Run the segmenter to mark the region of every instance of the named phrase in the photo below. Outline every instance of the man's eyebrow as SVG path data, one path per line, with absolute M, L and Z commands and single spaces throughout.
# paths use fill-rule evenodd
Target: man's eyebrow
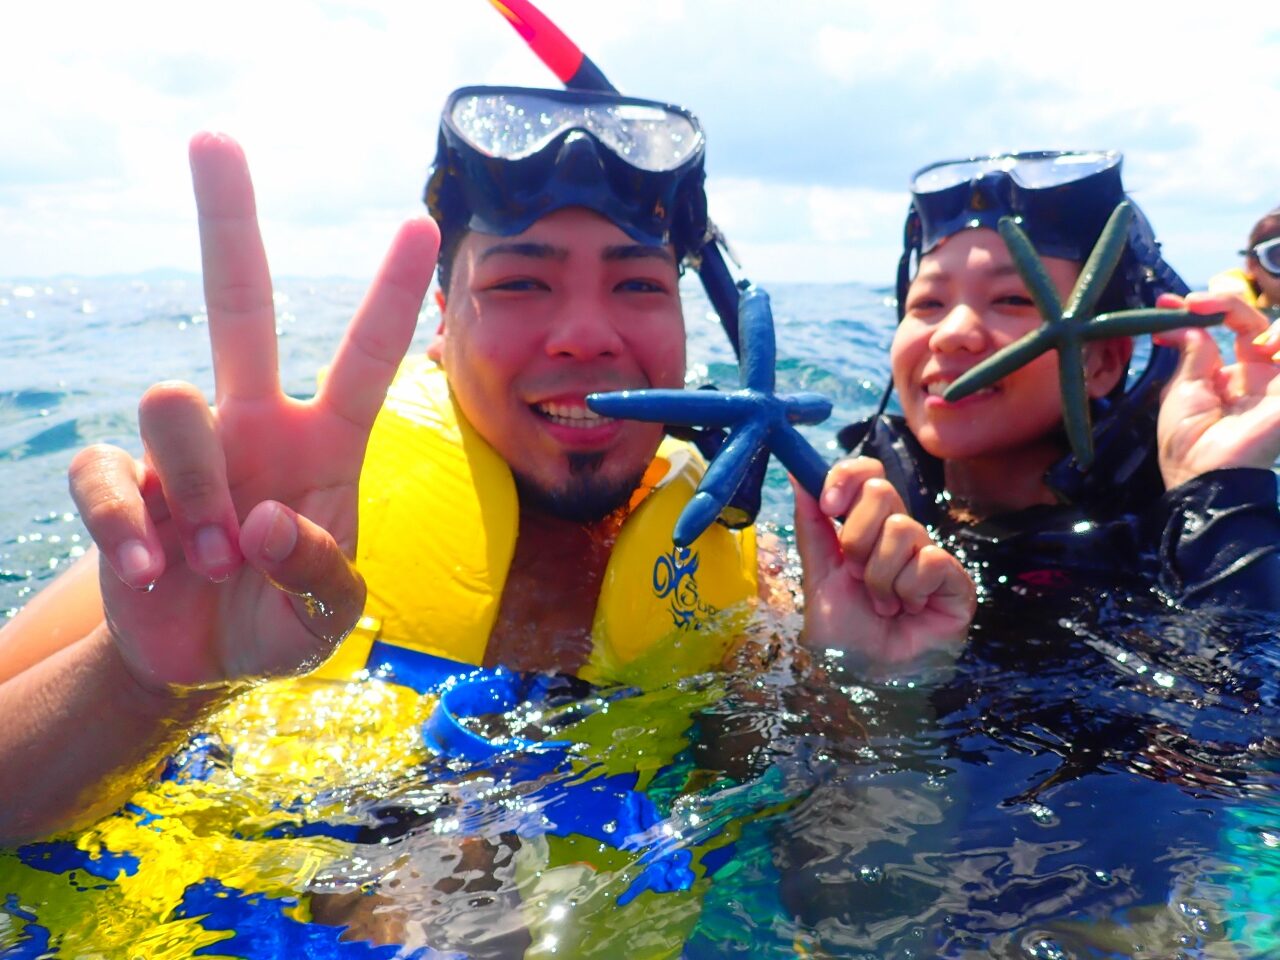
M 483 250 L 478 257 L 477 262 L 483 262 L 495 256 L 507 255 L 545 260 L 565 261 L 568 257 L 568 252 L 565 248 L 556 247 L 550 244 L 530 242 L 511 242 L 507 243 L 497 243 Z
M 625 244 L 606 247 L 602 253 L 602 260 L 609 262 L 649 258 L 659 259 L 674 266 L 675 262 L 675 257 L 667 247 L 641 244 Z

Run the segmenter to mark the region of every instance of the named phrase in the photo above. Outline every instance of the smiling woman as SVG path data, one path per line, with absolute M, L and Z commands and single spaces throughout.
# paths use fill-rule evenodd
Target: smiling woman
M 946 399 L 949 386 L 1004 347 L 1038 329 L 1042 314 L 1035 301 L 1055 299 L 1053 290 L 1029 288 L 997 226 L 1003 217 L 1015 221 L 1041 257 L 1058 302 L 1065 302 L 1090 253 L 1124 200 L 1118 152 L 1044 151 L 939 162 L 915 173 L 898 283 L 900 321 L 890 350 L 894 385 L 904 417 L 881 417 L 843 431 L 845 445 L 879 459 L 914 516 L 944 531 L 958 549 L 1002 553 L 1032 565 L 1114 567 L 1118 575 L 1150 579 L 1177 600 L 1198 604 L 1233 603 L 1270 611 L 1280 605 L 1280 521 L 1271 466 L 1280 450 L 1280 399 L 1270 385 L 1279 381 L 1265 317 L 1237 298 L 1190 294 L 1184 304 L 1194 314 L 1223 313 L 1236 338 L 1237 363 L 1226 365 L 1209 334 L 1192 327 L 1157 336 L 1147 368 L 1129 384 L 1125 375 L 1134 348 L 1128 337 L 1087 341 L 1083 348 L 1084 390 L 1094 408 L 1096 459 L 1069 453 L 1063 428 L 1062 359 L 1043 353 L 964 399 Z M 1163 259 L 1150 226 L 1139 212 L 1116 237 L 1118 267 L 1100 295 L 1100 309 L 1179 306 L 1187 288 Z M 1183 351 L 1176 371 L 1172 346 Z

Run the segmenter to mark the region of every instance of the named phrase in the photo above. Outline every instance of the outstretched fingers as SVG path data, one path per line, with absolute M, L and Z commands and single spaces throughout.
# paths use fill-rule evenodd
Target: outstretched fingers
M 410 344 L 435 263 L 440 241 L 438 227 L 426 217 L 409 221 L 400 228 L 375 279 L 348 328 L 316 401 L 365 432 L 372 426 L 390 384 Z
M 199 133 L 190 141 L 189 154 L 198 213 L 206 304 L 218 402 L 229 398 L 256 399 L 277 394 L 279 386 L 273 290 L 258 224 L 253 189 L 244 153 L 234 140 L 222 134 Z
M 1280 331 L 1271 332 L 1268 318 L 1237 294 L 1224 292 L 1193 292 L 1184 297 L 1163 293 L 1157 300 L 1157 306 L 1163 307 L 1182 308 L 1200 316 L 1220 313 L 1224 315 L 1224 325 L 1235 334 L 1235 354 L 1238 360 L 1249 362 L 1271 362 L 1280 348 Z

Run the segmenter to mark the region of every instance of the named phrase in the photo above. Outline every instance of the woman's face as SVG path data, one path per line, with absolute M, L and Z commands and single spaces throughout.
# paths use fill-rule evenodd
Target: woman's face
M 1054 436 L 1061 422 L 1060 382 L 1056 352 L 1048 351 L 991 386 L 953 403 L 943 399 L 942 393 L 959 376 L 1001 348 L 1037 328 L 1042 320 L 999 234 L 989 229 L 970 229 L 951 236 L 924 257 L 906 296 L 905 313 L 890 350 L 894 383 L 909 427 L 929 453 L 944 460 L 964 460 L 1010 454 Z M 1090 397 L 1104 396 L 1123 374 L 1128 357 L 1128 340 L 1092 342 L 1086 349 L 1086 376 Z M 1061 297 L 1066 300 L 1080 271 L 1079 263 L 1047 256 L 1043 262 Z

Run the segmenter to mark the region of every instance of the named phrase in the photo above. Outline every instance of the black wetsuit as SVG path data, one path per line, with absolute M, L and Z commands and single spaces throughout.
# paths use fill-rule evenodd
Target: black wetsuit
M 915 518 L 934 529 L 939 538 L 973 568 L 988 568 L 1004 575 L 1086 578 L 1098 577 L 1132 586 L 1153 586 L 1180 604 L 1280 612 L 1280 513 L 1277 509 L 1275 474 L 1269 469 L 1239 468 L 1213 471 L 1165 491 L 1152 446 L 1127 483 L 1096 488 L 1077 503 L 1036 506 L 971 524 L 955 521 L 946 510 L 942 462 L 925 452 L 900 416 L 877 417 L 859 451 L 883 461 L 887 475 Z M 848 450 L 867 426 L 866 422 L 843 429 L 840 440 Z

